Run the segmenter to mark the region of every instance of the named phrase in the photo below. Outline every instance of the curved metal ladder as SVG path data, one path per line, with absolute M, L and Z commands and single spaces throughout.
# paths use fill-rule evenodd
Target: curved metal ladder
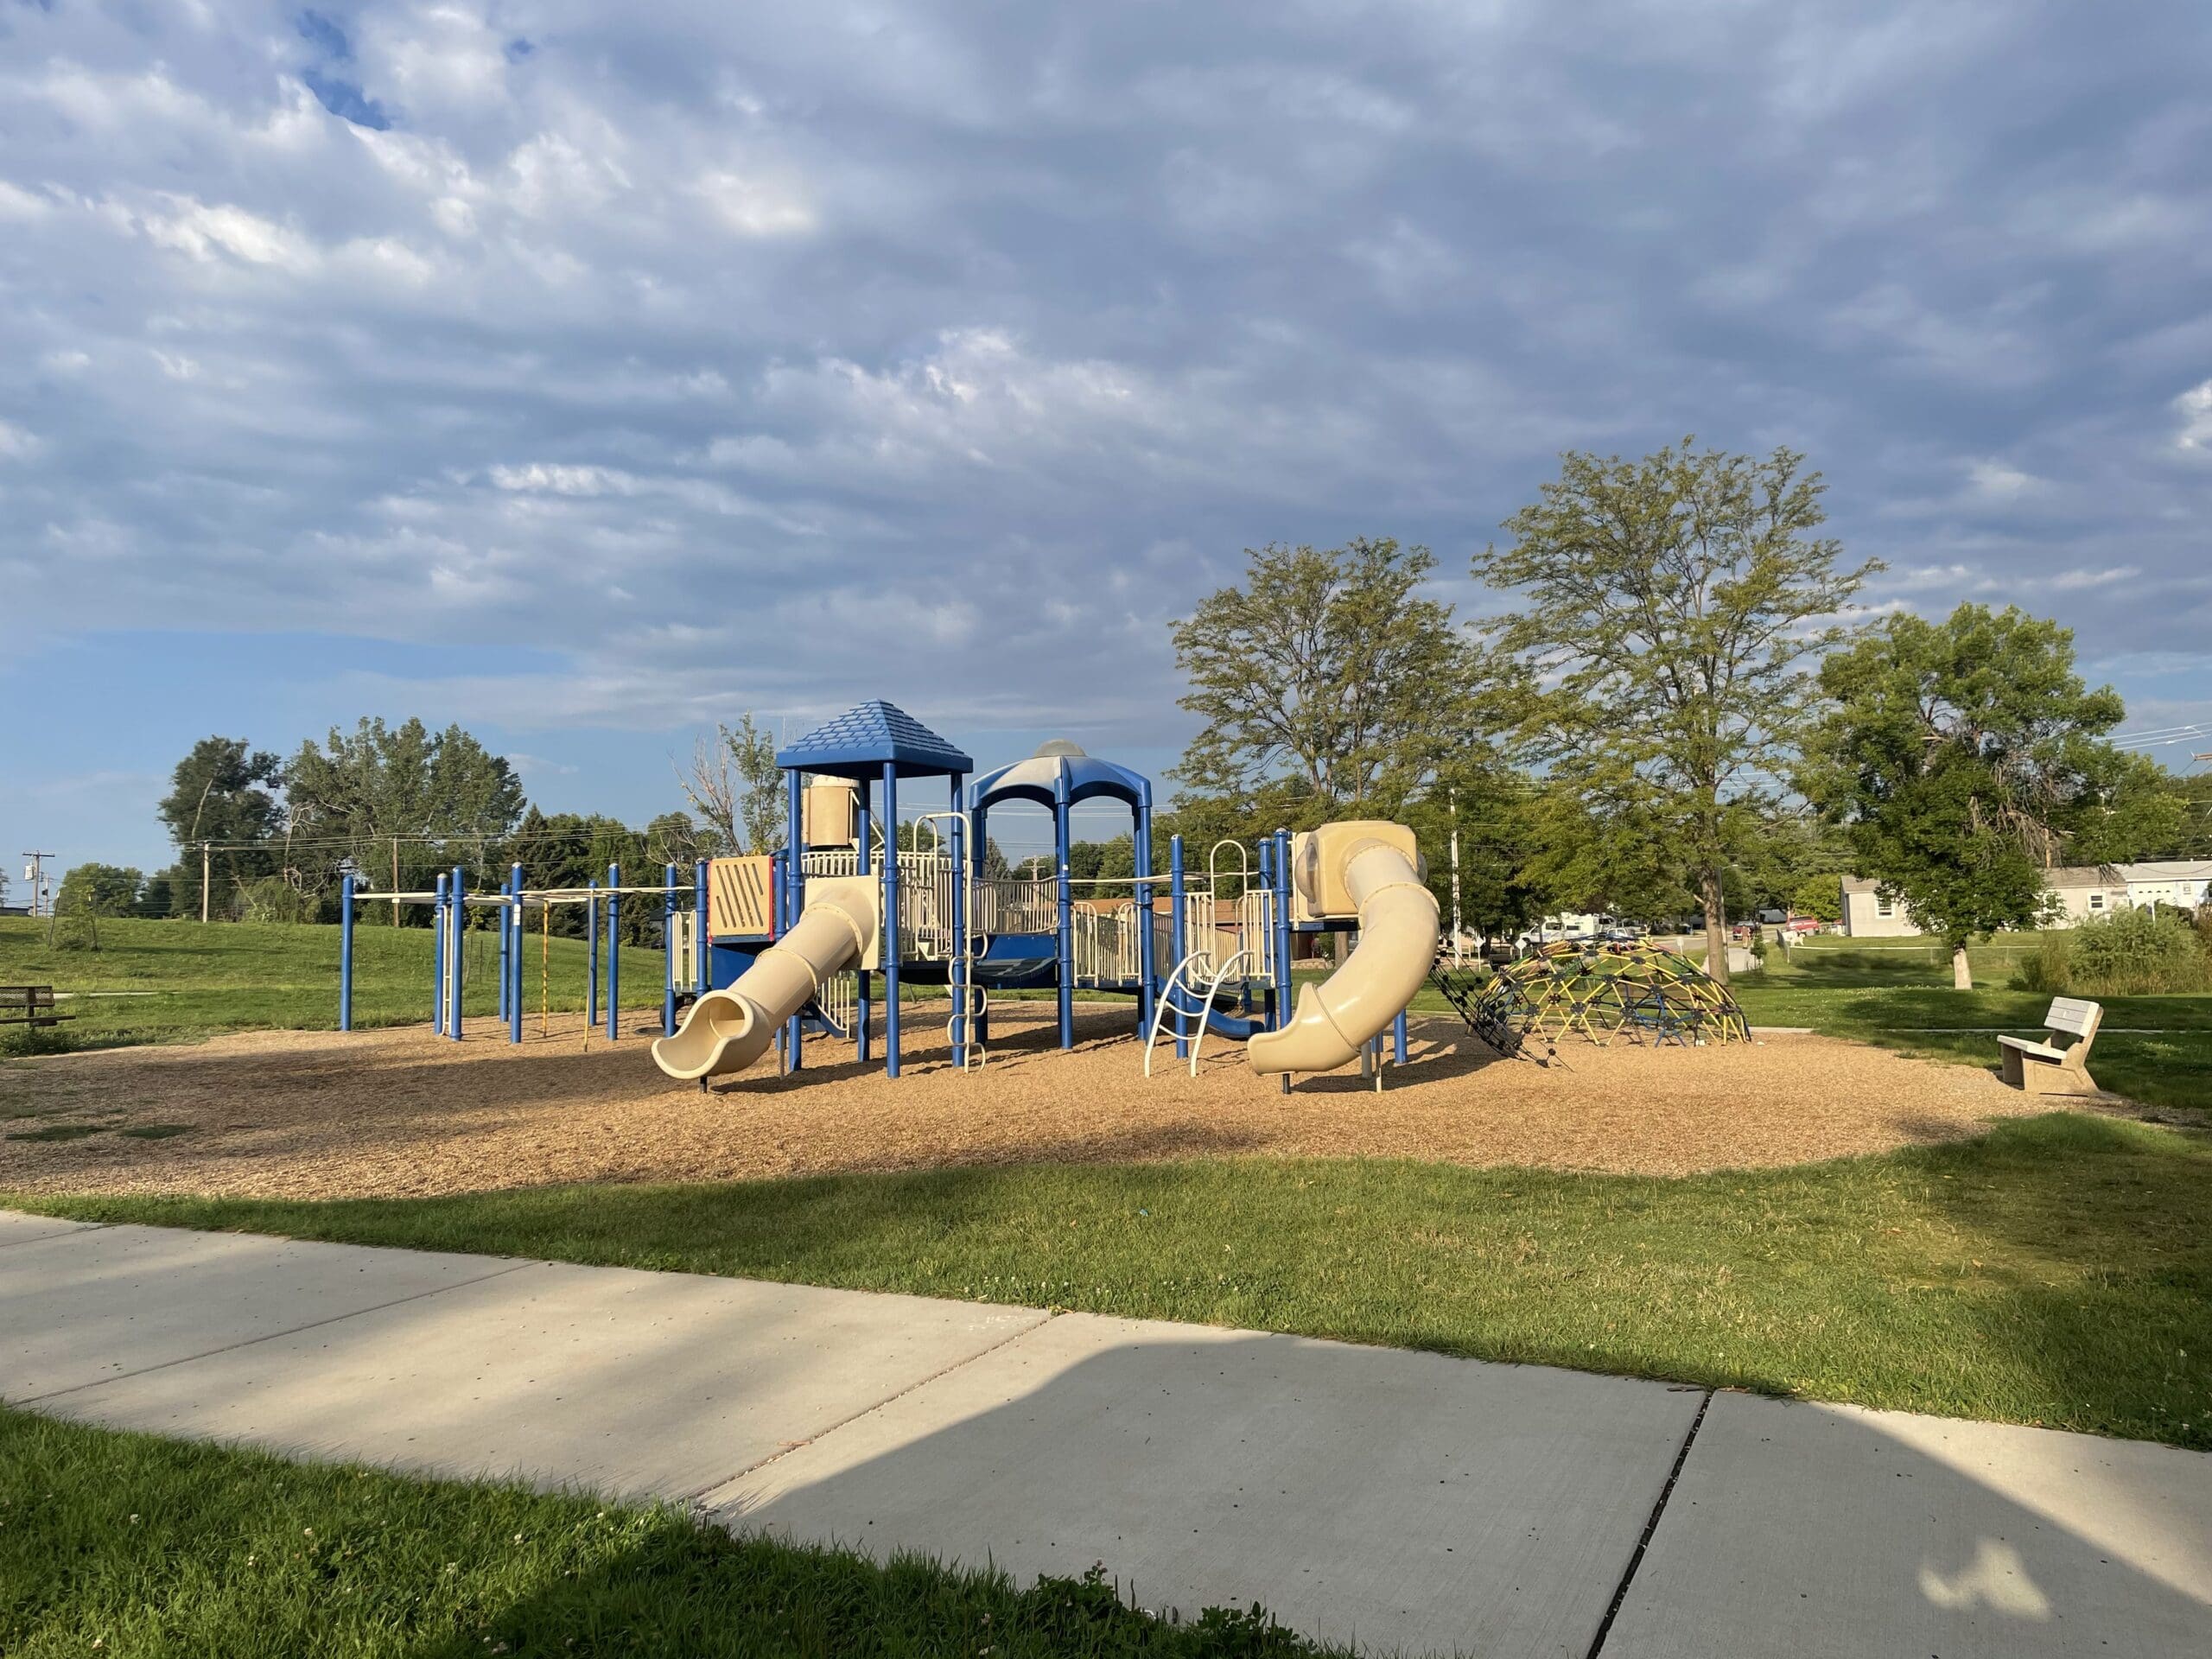
M 1196 1077 L 1211 1010 L 1220 987 L 1247 959 L 1250 953 L 1239 949 L 1215 972 L 1206 984 L 1204 996 L 1197 1010 L 1175 1007 L 1174 999 L 1179 984 L 1184 983 L 1185 970 L 1210 957 L 1205 950 L 1192 951 L 1171 972 L 1158 1001 L 1145 1048 L 1143 1076 L 1151 1077 L 1153 1052 L 1166 1018 L 1171 1013 L 1195 1014 L 1199 1024 L 1189 1060 L 1190 1075 Z M 1195 994 L 1197 987 L 1194 976 L 1186 988 Z

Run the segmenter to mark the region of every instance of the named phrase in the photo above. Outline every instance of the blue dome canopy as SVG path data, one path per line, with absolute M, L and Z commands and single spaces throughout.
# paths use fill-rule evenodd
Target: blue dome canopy
M 1088 755 L 1077 745 L 1056 740 L 1042 746 L 1033 756 L 979 776 L 969 790 L 969 810 L 980 811 L 1006 801 L 1024 800 L 1051 807 L 1063 799 L 1071 805 L 1090 798 L 1116 799 L 1134 809 L 1148 809 L 1151 804 L 1151 779 L 1126 767 Z

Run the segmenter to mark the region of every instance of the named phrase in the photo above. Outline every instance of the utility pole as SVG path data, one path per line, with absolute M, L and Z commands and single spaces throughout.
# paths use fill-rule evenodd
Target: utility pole
M 211 855 L 211 842 L 201 841 L 202 858 L 201 909 L 200 922 L 204 925 L 209 922 L 209 895 Z
M 41 913 L 41 906 L 43 886 L 43 862 L 58 855 L 51 852 L 28 851 L 22 855 L 28 861 L 25 869 L 25 878 L 31 889 L 31 916 L 36 919 Z M 47 912 L 52 912 L 50 899 L 47 905 Z
M 1449 789 L 1452 919 L 1452 958 L 1455 969 L 1462 965 L 1462 923 L 1459 831 L 1457 823 L 1456 787 Z

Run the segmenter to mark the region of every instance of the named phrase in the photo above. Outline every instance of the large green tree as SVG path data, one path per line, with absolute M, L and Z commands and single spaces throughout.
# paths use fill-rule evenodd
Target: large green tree
M 180 854 L 171 878 L 177 911 L 188 914 L 215 912 L 219 903 L 224 914 L 243 886 L 270 873 L 276 862 L 267 846 L 283 820 L 282 760 L 275 753 L 254 750 L 246 739 L 211 736 L 200 741 L 173 770 L 170 791 L 160 802 L 157 810 Z M 202 869 L 207 871 L 215 893 L 201 894 Z
M 1475 556 L 1473 575 L 1515 596 L 1485 635 L 1510 671 L 1516 734 L 1529 757 L 1601 803 L 1628 802 L 1674 843 L 1705 917 L 1708 963 L 1726 976 L 1726 869 L 1770 810 L 1810 700 L 1810 663 L 1840 636 L 1837 616 L 1878 564 L 1844 567 L 1840 543 L 1821 535 L 1823 483 L 1786 448 L 1759 458 L 1698 449 L 1690 439 L 1636 461 L 1567 454 L 1559 477 L 1503 525 L 1512 540 Z
M 136 868 L 91 862 L 73 867 L 65 875 L 56 897 L 56 910 L 104 918 L 122 917 L 134 912 L 143 880 L 143 874 Z
M 1395 816 L 1419 792 L 1471 724 L 1473 685 L 1469 651 L 1449 605 L 1425 589 L 1436 562 L 1427 549 L 1361 537 L 1334 550 L 1274 545 L 1248 551 L 1244 582 L 1209 594 L 1173 631 L 1173 644 L 1188 688 L 1179 704 L 1205 722 L 1174 772 L 1186 810 L 1203 801 L 1228 804 L 1205 830 L 1243 836 L 1288 822 L 1300 827 L 1349 815 Z M 1271 823 L 1251 822 L 1271 810 L 1286 814 Z
M 1972 988 L 1967 943 L 2004 928 L 2033 926 L 2050 915 L 2049 870 L 2063 862 L 2125 859 L 2171 830 L 2154 766 L 2102 740 L 2124 717 L 2121 699 L 2109 686 L 2088 690 L 2075 669 L 2071 631 L 2010 607 L 1999 612 L 1968 603 L 1939 623 L 1906 613 L 1822 664 L 1820 683 L 1831 705 L 1807 743 L 1798 783 L 1806 796 L 1847 827 L 1861 872 L 1907 906 L 1917 925 L 1951 947 L 1956 986 Z
M 334 728 L 324 742 L 304 741 L 286 771 L 294 838 L 334 868 L 339 857 L 350 857 L 374 883 L 391 882 L 394 891 L 427 886 L 438 870 L 456 862 L 480 867 L 499 861 L 503 842 L 525 810 L 524 791 L 510 764 L 456 724 L 434 733 L 417 718 L 389 727 L 382 718 L 363 718 L 351 733 Z M 402 914 L 396 902 L 390 913 L 396 923 Z

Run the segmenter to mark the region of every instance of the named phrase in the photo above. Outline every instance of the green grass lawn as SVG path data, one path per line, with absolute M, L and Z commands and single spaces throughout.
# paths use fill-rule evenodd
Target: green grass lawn
M 1122 1606 L 1108 1584 L 1046 1579 L 1022 1591 L 1001 1573 L 954 1572 L 912 1557 L 883 1567 L 848 1554 L 728 1536 L 670 1508 L 630 1507 L 491 1484 L 410 1480 L 355 1467 L 296 1465 L 264 1454 L 54 1422 L 0 1409 L 0 1651 L 17 1659 L 60 1656 L 327 1656 L 333 1659 L 470 1659 L 605 1656 L 903 1655 L 1025 1659 L 1025 1656 L 1286 1656 L 1323 1651 L 1251 1613 L 1210 1614 L 1190 1624 L 1168 1624 Z
M 425 1199 L 316 1203 L 139 1198 L 16 1200 L 49 1213 L 750 1277 L 1220 1324 L 2212 1446 L 2212 1143 L 2201 1135 L 2122 1121 L 2055 1115 L 2006 1123 L 1980 1141 L 1800 1167 L 1675 1179 L 1567 1174 L 1384 1161 L 1224 1160 L 1160 1166 L 974 1169 L 731 1185 L 569 1187 Z
M 1771 950 L 1761 970 L 1738 978 L 1738 998 L 1756 1025 L 1803 1026 L 1929 1058 L 1993 1066 L 1998 1029 L 2026 1034 L 2038 1030 L 2051 998 L 2005 988 L 2016 966 L 2037 949 L 2037 936 L 2022 934 L 1969 948 L 1978 989 L 1953 991 L 1948 957 L 1940 946 L 1917 939 L 1859 940 L 1829 938 L 1796 946 L 1789 955 Z M 2200 995 L 2101 998 L 2105 1023 L 2092 1052 L 2090 1070 L 2103 1086 L 2152 1105 L 2212 1117 L 2212 995 Z
M 99 923 L 100 950 L 49 950 L 45 924 L 22 918 L 0 918 L 0 984 L 37 983 L 76 994 L 60 1007 L 77 1018 L 52 1030 L 61 1042 L 79 1048 L 200 1039 L 218 1032 L 251 1029 L 332 1029 L 336 1026 L 340 931 L 335 925 L 200 924 L 184 920 L 108 919 Z M 431 1018 L 431 931 L 365 925 L 355 931 L 354 1018 L 359 1027 L 423 1022 Z M 543 962 L 535 934 L 525 944 L 525 1007 L 538 1007 L 542 965 L 552 1010 L 583 1007 L 585 955 L 582 941 L 553 938 Z M 463 950 L 465 1016 L 493 1018 L 497 1004 L 497 935 L 481 931 L 467 934 Z M 658 1007 L 662 997 L 663 957 L 658 949 L 626 948 L 621 957 L 624 1007 Z

